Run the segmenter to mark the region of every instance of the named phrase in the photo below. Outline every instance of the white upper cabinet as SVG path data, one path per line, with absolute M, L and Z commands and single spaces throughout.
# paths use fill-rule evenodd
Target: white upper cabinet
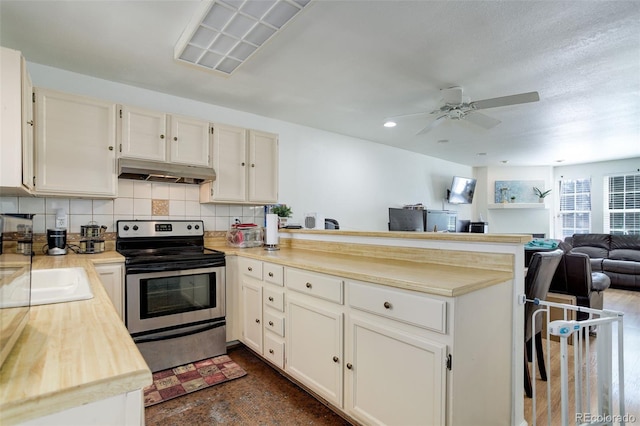
M 46 89 L 36 88 L 35 109 L 35 150 L 36 168 L 35 191 L 38 195 L 87 196 L 98 198 L 115 198 L 117 190 L 116 159 L 116 105 L 110 102 L 78 96 Z
M 208 202 L 242 203 L 265 204 L 277 202 L 278 194 L 278 135 L 225 125 L 215 124 L 213 135 L 213 166 L 216 173 L 216 181 L 201 186 L 200 202 Z
M 207 121 L 128 106 L 120 106 L 121 125 L 119 157 L 126 158 L 149 160 L 199 166 L 211 167 L 211 146 L 210 125 Z
M 33 188 L 33 108 L 32 95 L 33 89 L 24 58 L 19 51 L 1 47 L 0 52 L 0 175 L 0 186 L 2 194 L 28 194 Z

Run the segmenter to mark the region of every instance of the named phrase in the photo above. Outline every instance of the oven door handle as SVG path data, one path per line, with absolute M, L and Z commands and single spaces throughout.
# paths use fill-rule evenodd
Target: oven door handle
M 156 333 L 148 335 L 142 336 L 133 337 L 134 343 L 142 343 L 159 341 L 166 340 L 183 337 L 203 332 L 226 325 L 226 321 L 217 321 L 217 322 L 199 327 L 192 328 L 187 331 L 173 330 Z

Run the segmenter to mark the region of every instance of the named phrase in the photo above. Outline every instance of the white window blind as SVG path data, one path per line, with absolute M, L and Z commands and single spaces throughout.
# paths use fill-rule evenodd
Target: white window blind
M 587 179 L 581 179 L 561 180 L 559 185 L 560 203 L 560 223 L 562 238 L 563 239 L 574 234 L 581 234 L 590 233 L 591 229 L 591 181 L 588 177 Z
M 621 234 L 640 235 L 640 173 L 627 174 L 610 176 L 605 177 L 604 187 L 607 192 L 604 197 L 605 201 L 604 212 L 604 232 L 614 234 Z

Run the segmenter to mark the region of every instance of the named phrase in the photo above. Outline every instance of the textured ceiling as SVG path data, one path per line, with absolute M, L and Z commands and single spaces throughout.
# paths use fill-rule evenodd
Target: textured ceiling
M 0 1 L 0 44 L 23 52 L 29 61 L 369 140 L 468 165 L 549 165 L 582 163 L 640 156 L 640 1 L 334 1 L 314 0 L 290 24 L 228 78 L 179 63 L 173 59 L 174 46 L 200 2 L 181 1 Z M 382 128 L 385 117 L 433 110 L 440 106 L 440 89 L 462 85 L 465 95 L 472 101 L 538 90 L 540 102 L 484 110 L 482 112 L 503 122 L 489 131 L 464 121 L 446 121 L 427 134 L 415 136 L 427 124 L 428 117 L 408 118 L 392 129 Z

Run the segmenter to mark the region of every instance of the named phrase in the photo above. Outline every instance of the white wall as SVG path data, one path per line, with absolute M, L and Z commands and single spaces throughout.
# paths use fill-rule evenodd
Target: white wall
M 197 117 L 216 122 L 271 132 L 280 134 L 280 175 L 279 202 L 290 205 L 294 213 L 293 221 L 301 222 L 305 212 L 317 212 L 338 220 L 342 229 L 361 230 L 387 230 L 388 207 L 398 207 L 404 204 L 424 203 L 428 208 L 458 210 L 460 219 L 471 219 L 471 206 L 454 206 L 443 204 L 443 197 L 454 175 L 472 176 L 472 167 L 445 161 L 363 140 L 340 135 L 200 102 L 87 76 L 33 63 L 27 63 L 34 85 L 151 109 Z
M 556 183 L 563 179 L 578 179 L 591 178 L 591 193 L 592 197 L 591 202 L 591 232 L 596 233 L 600 233 L 604 232 L 603 228 L 604 194 L 604 177 L 610 175 L 624 173 L 631 173 L 640 172 L 640 157 L 630 159 L 574 165 L 562 166 L 554 168 L 553 176 Z
M 489 224 L 489 233 L 523 233 L 528 234 L 537 233 L 544 234 L 549 238 L 553 237 L 552 227 L 553 222 L 554 200 L 553 196 L 546 197 L 544 209 L 519 208 L 515 209 L 492 209 L 490 205 L 495 203 L 495 181 L 502 180 L 544 180 L 544 189 L 553 188 L 553 167 L 504 167 L 488 167 L 476 168 L 474 172 L 478 182 L 476 189 L 477 200 L 474 207 L 474 213 L 478 218 L 482 216 Z

